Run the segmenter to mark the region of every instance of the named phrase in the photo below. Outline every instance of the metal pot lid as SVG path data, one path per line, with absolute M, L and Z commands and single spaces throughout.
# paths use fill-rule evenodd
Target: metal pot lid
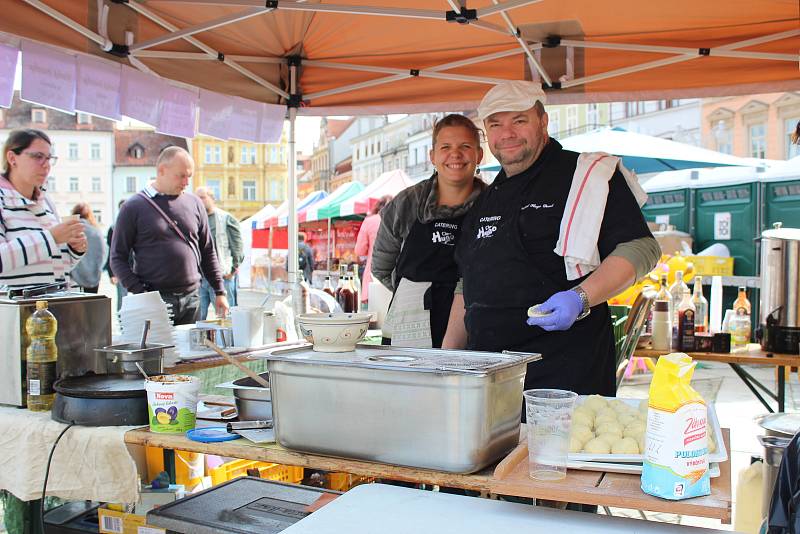
M 762 232 L 762 238 L 766 238 L 779 239 L 789 241 L 800 241 L 800 229 L 796 228 L 785 228 L 777 226 L 772 229 L 769 229 Z
M 758 416 L 755 420 L 762 428 L 773 431 L 789 435 L 795 435 L 800 429 L 800 413 L 776 413 Z
M 66 396 L 82 398 L 133 398 L 146 396 L 143 378 L 126 378 L 121 374 L 109 374 L 107 375 L 86 375 L 78 377 L 68 377 L 56 381 L 54 385 L 56 392 Z

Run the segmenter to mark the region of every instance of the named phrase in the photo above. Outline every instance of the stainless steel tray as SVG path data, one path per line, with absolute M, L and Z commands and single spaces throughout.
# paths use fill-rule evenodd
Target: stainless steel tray
M 540 360 L 541 354 L 505 351 L 500 353 L 458 350 L 406 348 L 376 345 L 357 345 L 355 351 L 345 352 L 318 352 L 307 346 L 273 350 L 263 357 L 270 360 L 372 369 L 443 374 L 449 373 L 475 375 L 484 375 L 524 363 Z
M 509 354 L 429 349 L 413 349 L 363 345 L 348 353 L 315 353 L 310 346 L 276 351 L 267 356 L 277 441 L 284 447 L 308 452 L 459 473 L 474 472 L 502 457 L 517 445 L 521 415 L 523 382 L 528 363 L 540 358 L 535 354 Z

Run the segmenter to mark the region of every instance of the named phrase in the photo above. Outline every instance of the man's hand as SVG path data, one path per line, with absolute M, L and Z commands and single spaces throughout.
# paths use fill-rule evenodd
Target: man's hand
M 222 318 L 227 316 L 229 311 L 229 304 L 226 295 L 217 295 L 215 301 L 215 308 L 217 317 Z
M 533 326 L 538 326 L 547 331 L 558 331 L 569 330 L 583 310 L 583 304 L 580 297 L 577 292 L 570 290 L 556 293 L 543 303 L 538 306 L 539 311 L 546 314 L 541 316 L 531 317 L 527 319 L 527 324 Z
M 238 273 L 238 267 L 234 269 L 229 274 L 225 275 L 223 275 L 223 279 L 225 280 L 229 280 L 235 277 Z
M 118 280 L 115 276 L 111 276 L 110 279 L 110 283 L 111 281 L 112 285 L 116 285 L 118 281 Z

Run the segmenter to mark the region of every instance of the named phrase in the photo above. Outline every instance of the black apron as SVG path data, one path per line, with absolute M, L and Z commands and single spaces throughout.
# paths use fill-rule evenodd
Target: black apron
M 528 364 L 524 388 L 554 388 L 571 390 L 581 394 L 598 394 L 611 396 L 615 394 L 615 351 L 608 307 L 605 303 L 592 308 L 589 316 L 577 322 L 567 331 L 548 332 L 526 324 L 528 307 L 543 302 L 555 293 L 569 289 L 579 284 L 581 280 L 567 281 L 563 257 L 553 253 L 558 237 L 560 224 L 575 167 L 568 159 L 560 156 L 561 147 L 551 140 L 536 163 L 525 172 L 507 179 L 503 173 L 477 200 L 464 225 L 456 256 L 464 280 L 465 318 L 469 349 L 492 351 L 510 350 L 542 353 L 543 360 Z
M 455 218 L 436 220 L 424 224 L 417 220 L 411 228 L 398 257 L 395 270 L 395 287 L 404 278 L 414 282 L 431 282 L 431 286 L 426 292 L 424 298 L 424 308 L 430 312 L 431 335 L 433 348 L 440 348 L 446 331 L 455 288 L 458 278 L 458 270 L 454 257 L 455 246 L 461 233 L 463 215 Z

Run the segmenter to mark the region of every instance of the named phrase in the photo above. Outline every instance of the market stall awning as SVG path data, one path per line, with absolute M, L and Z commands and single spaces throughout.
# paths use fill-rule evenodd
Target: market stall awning
M 267 204 L 253 215 L 244 221 L 242 221 L 242 225 L 246 228 L 254 229 L 263 228 L 263 223 L 277 211 L 274 205 Z
M 353 181 L 341 185 L 323 201 L 311 206 L 305 211 L 300 213 L 298 217 L 299 222 L 307 222 L 335 217 L 339 215 L 339 210 L 341 203 L 357 195 L 365 189 L 362 183 Z
M 675 0 L 667 4 L 629 0 L 467 0 L 463 2 L 419 0 L 322 0 L 311 2 L 296 0 L 131 0 L 99 3 L 95 0 L 5 0 L 0 25 L 6 41 L 16 46 L 20 37 L 130 65 L 180 83 L 259 102 L 297 106 L 299 114 L 318 115 L 457 110 L 471 109 L 491 85 L 505 79 L 541 80 L 552 103 L 640 100 L 785 91 L 799 89 L 800 3 L 794 0 Z M 299 74 L 296 91 L 289 84 L 292 70 Z
M 287 225 L 289 210 L 289 201 L 284 201 L 277 209 L 275 213 L 258 228 L 265 228 L 283 226 Z M 327 192 L 321 191 L 313 191 L 297 204 L 297 210 L 298 212 L 324 199 L 328 196 Z
M 357 214 L 368 214 L 374 205 L 383 197 L 388 195 L 393 197 L 406 188 L 414 184 L 414 183 L 402 169 L 392 170 L 382 174 L 362 191 L 355 196 L 342 202 L 339 207 L 339 213 L 334 214 L 333 217 Z

